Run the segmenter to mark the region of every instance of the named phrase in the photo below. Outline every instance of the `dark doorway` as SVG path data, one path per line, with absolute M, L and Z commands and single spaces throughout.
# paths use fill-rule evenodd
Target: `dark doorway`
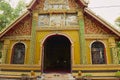
M 44 45 L 44 54 L 43 67 L 43 71 L 44 73 L 49 72 L 54 72 L 63 73 L 67 73 L 71 72 L 71 45 L 70 41 L 67 37 L 60 35 L 54 35 L 49 37 L 45 40 Z
M 104 44 L 98 41 L 97 41 L 93 43 L 91 47 L 92 61 L 93 64 L 105 64 L 106 63 L 105 58 L 105 49 Z

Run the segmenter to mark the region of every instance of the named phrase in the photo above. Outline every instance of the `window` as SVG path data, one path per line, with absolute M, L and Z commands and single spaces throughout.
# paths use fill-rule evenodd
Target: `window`
M 91 49 L 92 61 L 93 64 L 105 64 L 105 49 L 104 44 L 98 41 L 94 42 L 91 46 Z
M 13 50 L 12 57 L 11 60 L 12 58 L 11 63 L 14 64 L 24 64 L 25 52 L 25 45 L 22 43 L 18 43 L 14 45 Z

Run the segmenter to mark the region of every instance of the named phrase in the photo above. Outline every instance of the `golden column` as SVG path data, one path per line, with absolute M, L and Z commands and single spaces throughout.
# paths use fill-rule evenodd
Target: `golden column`
M 32 29 L 31 36 L 30 49 L 29 60 L 29 64 L 34 64 L 34 57 L 36 56 L 34 56 L 36 52 L 35 48 L 36 42 L 36 28 L 38 21 L 38 13 L 37 12 L 33 12 L 32 19 Z
M 85 39 L 85 34 L 84 25 L 85 27 L 84 23 L 84 19 L 82 10 L 81 9 L 78 13 L 79 23 L 80 28 L 79 32 L 80 38 L 80 52 L 81 50 L 80 54 L 81 60 L 81 64 L 86 64 L 87 62 L 86 52 Z
M 5 64 L 6 62 L 7 57 L 8 53 L 9 46 L 10 42 L 9 40 L 4 40 L 3 50 L 2 57 L 2 64 Z
M 110 37 L 108 41 L 109 41 L 109 45 L 111 54 L 112 61 L 110 61 L 114 64 L 118 64 L 118 60 L 117 51 L 115 40 L 115 38 L 114 37 Z

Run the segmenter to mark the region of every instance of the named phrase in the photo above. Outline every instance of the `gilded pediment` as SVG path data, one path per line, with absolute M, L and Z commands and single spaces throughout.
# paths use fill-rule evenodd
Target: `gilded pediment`
M 6 33 L 6 36 L 20 36 L 27 35 L 31 35 L 31 18 L 29 17 L 27 17 L 21 21 L 12 28 Z
M 95 21 L 90 18 L 89 19 L 86 15 L 85 17 L 85 33 L 88 34 L 108 34 L 108 32 L 103 29 L 105 28 L 101 28 L 105 26 L 101 25 Z
M 40 0 L 38 5 L 36 5 L 36 9 L 40 11 L 49 11 L 54 10 L 52 11 L 57 10 L 59 10 L 57 11 L 62 10 L 75 10 L 77 8 L 77 4 L 76 4 L 75 0 Z

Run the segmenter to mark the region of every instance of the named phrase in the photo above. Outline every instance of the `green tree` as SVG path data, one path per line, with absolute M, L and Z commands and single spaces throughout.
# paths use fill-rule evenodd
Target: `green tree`
M 15 18 L 19 16 L 25 11 L 26 7 L 26 2 L 25 4 L 24 0 L 19 0 L 19 1 L 15 9 L 14 8 L 14 12 L 13 13 L 15 14 L 13 14 Z
M 0 10 L 2 13 L 0 15 L 0 31 L 2 29 L 7 25 L 8 25 L 13 18 L 12 11 L 13 13 L 13 8 L 11 7 L 9 3 L 4 0 L 1 0 L 0 3 Z
M 117 43 L 117 52 L 118 50 L 117 54 L 119 62 L 120 65 L 120 41 L 118 42 Z
M 120 17 L 119 17 L 115 20 L 115 24 L 119 26 L 120 28 Z
M 0 0 L 0 31 L 4 28 L 14 20 L 24 12 L 26 8 L 25 9 L 26 4 L 25 4 L 24 0 L 19 0 L 18 4 L 16 8 L 13 8 L 10 4 L 10 3 L 5 0 Z

